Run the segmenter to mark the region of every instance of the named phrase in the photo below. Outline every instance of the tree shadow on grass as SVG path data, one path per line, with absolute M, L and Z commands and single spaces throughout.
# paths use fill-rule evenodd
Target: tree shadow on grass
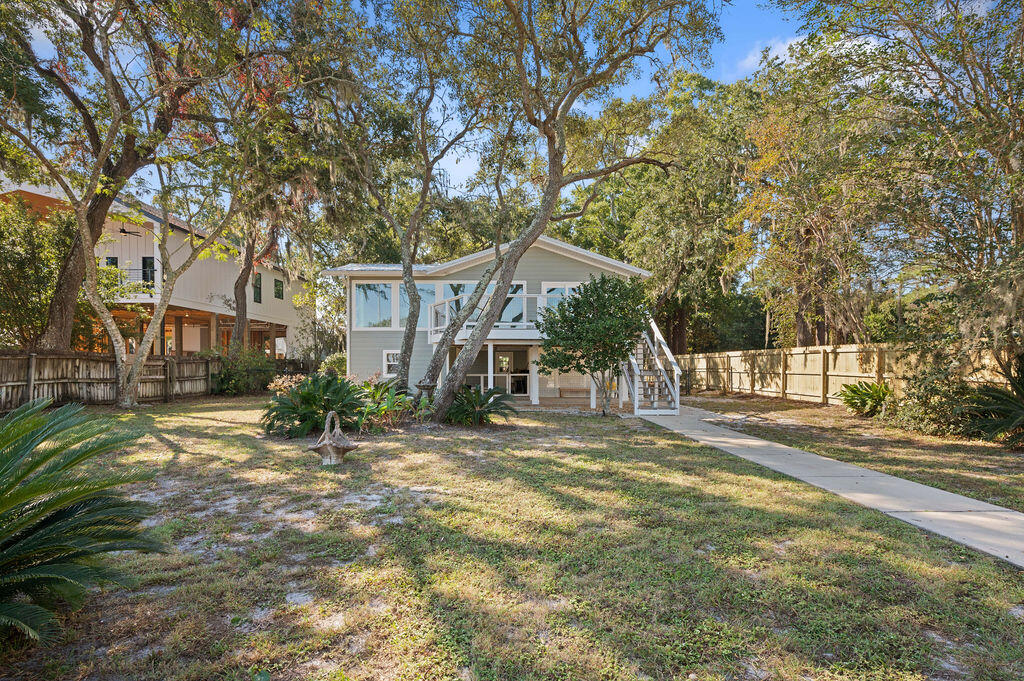
M 659 679 L 697 670 L 740 674 L 775 664 L 794 664 L 811 673 L 883 678 L 902 671 L 938 674 L 951 663 L 992 670 L 993 678 L 1011 678 L 1024 653 L 1010 651 L 1021 635 L 990 598 L 999 593 L 993 575 L 1020 586 L 1017 576 L 986 558 L 973 557 L 982 567 L 974 574 L 948 562 L 962 550 L 878 515 L 743 462 L 725 461 L 714 451 L 681 442 L 668 449 L 638 451 L 622 439 L 587 445 L 585 466 L 570 456 L 537 456 L 525 453 L 502 458 L 470 473 L 488 481 L 511 481 L 524 491 L 524 504 L 541 502 L 558 521 L 538 521 L 510 494 L 484 518 L 473 505 L 422 510 L 413 522 L 393 530 L 393 551 L 430 603 L 435 626 L 442 627 L 479 678 L 637 678 L 637 672 Z M 446 586 L 468 568 L 459 566 L 486 566 L 475 571 L 492 576 L 468 595 Z M 546 603 L 542 626 L 525 613 L 523 603 Z M 587 499 L 613 493 L 622 503 L 606 510 Z M 712 484 L 675 482 L 678 473 L 696 474 Z M 508 528 L 506 539 L 496 539 L 493 527 L 503 522 Z M 963 641 L 965 646 L 949 648 L 944 641 Z

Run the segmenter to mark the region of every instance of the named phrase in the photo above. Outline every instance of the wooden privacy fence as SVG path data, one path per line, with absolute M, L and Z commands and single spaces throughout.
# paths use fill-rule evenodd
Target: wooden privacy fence
M 885 345 L 840 345 L 682 355 L 676 357 L 684 374 L 684 383 L 693 389 L 719 390 L 830 404 L 841 403 L 834 395 L 845 385 L 862 381 L 887 383 L 899 395 L 914 364 L 914 358 L 903 357 L 899 348 Z M 978 362 L 979 370 L 966 377 L 972 382 L 1006 382 L 993 370 L 991 359 L 981 358 Z
M 114 359 L 109 354 L 76 353 L 0 354 L 0 412 L 9 411 L 31 399 L 50 398 L 57 404 L 72 402 L 88 404 L 113 404 L 116 398 L 116 373 Z M 212 376 L 220 369 L 220 360 L 216 358 L 182 358 L 157 356 L 147 361 L 139 386 L 139 401 L 169 401 L 176 398 L 210 394 L 213 382 Z M 278 371 L 294 371 L 301 368 L 297 362 L 289 360 L 278 360 Z

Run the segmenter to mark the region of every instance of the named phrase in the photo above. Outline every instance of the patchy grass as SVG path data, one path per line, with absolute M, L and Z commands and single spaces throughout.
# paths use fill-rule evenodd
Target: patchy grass
M 158 472 L 154 481 L 134 491 L 159 507 L 154 523 L 172 548 L 169 554 L 118 558 L 140 581 L 134 588 L 96 593 L 81 611 L 67 617 L 67 641 L 50 649 L 6 651 L 0 659 L 0 677 L 43 679 L 250 680 L 267 673 L 272 679 L 602 679 L 782 679 L 903 681 L 1024 678 L 1024 575 L 999 562 L 765 469 L 634 420 L 533 412 L 521 414 L 510 426 L 478 430 L 421 427 L 365 442 L 349 463 L 326 469 L 299 443 L 257 436 L 259 399 L 210 400 L 145 409 L 124 420 L 148 433 L 138 446 L 104 463 L 113 467 L 142 464 Z
M 697 396 L 684 397 L 683 404 L 722 413 L 721 425 L 766 439 L 926 484 L 959 494 L 1024 512 L 1024 453 L 1011 451 L 994 443 L 928 436 L 892 427 L 880 420 L 856 416 L 841 406 L 829 406 L 745 395 L 722 396 L 712 393 L 703 393 Z

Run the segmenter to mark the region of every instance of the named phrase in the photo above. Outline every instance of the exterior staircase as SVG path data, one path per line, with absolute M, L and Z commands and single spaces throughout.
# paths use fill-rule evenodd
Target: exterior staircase
M 629 360 L 621 364 L 622 379 L 636 415 L 678 415 L 681 371 L 671 351 L 654 321 L 650 319 L 648 328 L 637 341 L 636 347 Z

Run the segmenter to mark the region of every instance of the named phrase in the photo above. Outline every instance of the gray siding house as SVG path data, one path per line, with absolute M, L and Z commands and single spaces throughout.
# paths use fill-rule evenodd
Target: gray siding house
M 650 277 L 647 271 L 543 235 L 520 259 L 502 315 L 492 329 L 467 378 L 467 383 L 485 388 L 499 386 L 527 404 L 557 406 L 595 406 L 596 389 L 589 377 L 576 374 L 540 375 L 535 363 L 539 355 L 541 337 L 535 323 L 539 315 L 592 276 Z M 353 264 L 325 271 L 325 275 L 344 277 L 347 295 L 347 352 L 349 373 L 361 379 L 376 375 L 394 375 L 409 307 L 402 282 L 400 264 Z M 448 262 L 415 266 L 414 274 L 422 299 L 409 381 L 415 383 L 424 371 L 448 322 L 466 301 L 480 275 L 494 257 L 492 248 Z M 624 365 L 617 385 L 619 405 L 628 403 L 635 413 L 675 413 L 678 408 L 678 367 L 653 321 L 648 334 L 638 341 L 637 355 Z M 457 333 L 445 370 L 468 338 L 476 319 L 474 314 Z

